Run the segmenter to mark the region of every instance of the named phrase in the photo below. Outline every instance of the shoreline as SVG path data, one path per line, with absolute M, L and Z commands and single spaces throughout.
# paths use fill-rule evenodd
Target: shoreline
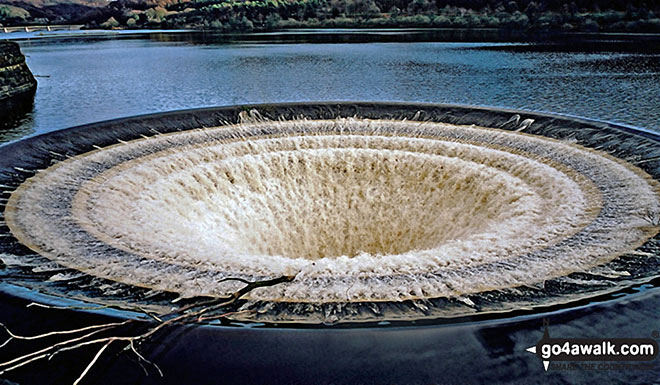
M 318 27 L 286 28 L 266 30 L 240 31 L 224 31 L 212 29 L 148 28 L 131 29 L 127 28 L 67 30 L 55 31 L 47 31 L 41 30 L 30 32 L 19 31 L 6 33 L 0 33 L 0 41 L 9 41 L 48 38 L 91 37 L 126 37 L 136 35 L 159 34 L 206 34 L 211 36 L 228 37 L 256 37 L 310 35 L 338 36 L 343 35 L 367 35 L 395 37 L 400 36 L 421 37 L 418 41 L 464 41 L 460 40 L 434 40 L 423 35 L 434 35 L 438 38 L 460 36 L 472 42 L 481 41 L 474 39 L 480 37 L 489 42 L 496 37 L 498 42 L 545 42 L 570 38 L 627 38 L 637 41 L 643 40 L 660 41 L 660 32 L 629 32 L 611 31 L 599 32 L 577 31 L 530 31 L 508 30 L 500 28 L 445 28 L 423 27 L 397 27 L 377 28 L 365 26 L 346 28 Z M 406 40 L 414 43 L 415 39 Z

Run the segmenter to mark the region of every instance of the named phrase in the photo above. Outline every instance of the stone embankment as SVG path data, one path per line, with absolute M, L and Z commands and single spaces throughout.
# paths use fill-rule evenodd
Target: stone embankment
M 21 52 L 18 44 L 11 42 L 0 42 L 0 103 L 16 98 L 27 97 L 31 97 L 35 92 L 37 85 L 37 81 L 29 69 L 25 61 L 25 57 Z

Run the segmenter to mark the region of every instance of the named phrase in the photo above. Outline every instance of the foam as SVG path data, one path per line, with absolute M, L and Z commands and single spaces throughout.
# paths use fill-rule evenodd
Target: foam
M 11 197 L 7 221 L 13 233 L 31 248 L 66 266 L 123 283 L 177 292 L 184 296 L 223 295 L 237 289 L 235 283 L 216 284 L 222 278 L 232 276 L 254 279 L 298 274 L 292 283 L 250 292 L 252 299 L 271 301 L 316 302 L 397 301 L 414 298 L 452 297 L 535 283 L 598 266 L 634 249 L 657 232 L 644 218 L 645 213 L 659 209 L 657 183 L 639 169 L 607 155 L 572 144 L 530 135 L 483 128 L 434 123 L 349 119 L 319 121 L 256 122 L 163 135 L 128 142 L 81 155 L 48 168 L 22 185 Z

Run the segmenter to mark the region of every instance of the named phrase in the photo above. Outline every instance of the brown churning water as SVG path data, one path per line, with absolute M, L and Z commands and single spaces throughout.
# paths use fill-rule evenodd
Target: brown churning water
M 126 142 L 82 154 L 43 170 L 20 186 L 11 196 L 5 216 L 12 233 L 28 247 L 67 267 L 126 284 L 179 293 L 183 297 L 227 294 L 237 289 L 237 282 L 215 283 L 225 277 L 259 278 L 298 274 L 290 284 L 259 289 L 249 294 L 252 300 L 311 303 L 385 301 L 446 297 L 450 298 L 534 284 L 598 266 L 638 247 L 659 231 L 649 220 L 649 213 L 659 212 L 658 183 L 638 168 L 610 156 L 569 142 L 481 127 L 410 121 L 351 119 L 262 121 L 161 135 Z

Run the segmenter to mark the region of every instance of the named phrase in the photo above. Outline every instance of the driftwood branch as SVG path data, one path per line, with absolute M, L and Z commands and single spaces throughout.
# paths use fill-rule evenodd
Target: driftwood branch
M 239 314 L 244 314 L 251 311 L 223 311 L 235 303 L 248 293 L 258 288 L 272 286 L 293 281 L 296 275 L 251 282 L 241 278 L 225 278 L 219 282 L 236 281 L 245 283 L 245 286 L 228 296 L 224 297 L 196 301 L 178 308 L 166 314 L 157 315 L 140 308 L 135 308 L 150 318 L 150 321 L 133 319 L 121 322 L 116 322 L 89 326 L 77 329 L 53 331 L 33 336 L 24 336 L 13 333 L 4 324 L 0 323 L 0 327 L 9 335 L 8 339 L 0 345 L 1 349 L 13 340 L 37 340 L 67 336 L 65 340 L 54 343 L 46 347 L 0 363 L 0 375 L 17 369 L 42 359 L 51 359 L 58 354 L 92 345 L 102 345 L 80 375 L 72 384 L 77 385 L 81 383 L 106 350 L 113 344 L 124 344 L 123 350 L 132 352 L 137 358 L 141 367 L 148 373 L 141 363 L 145 363 L 155 368 L 159 375 L 163 376 L 161 369 L 153 362 L 147 359 L 138 351 L 139 344 L 152 338 L 160 331 L 171 326 L 185 324 L 194 324 L 227 318 Z M 147 328 L 140 334 L 124 335 L 121 331 L 125 326 L 138 324 L 143 325 Z M 36 306 L 57 309 L 73 309 L 32 303 L 27 306 Z M 114 335 L 107 336 L 108 332 Z M 102 307 L 90 307 L 94 309 Z

